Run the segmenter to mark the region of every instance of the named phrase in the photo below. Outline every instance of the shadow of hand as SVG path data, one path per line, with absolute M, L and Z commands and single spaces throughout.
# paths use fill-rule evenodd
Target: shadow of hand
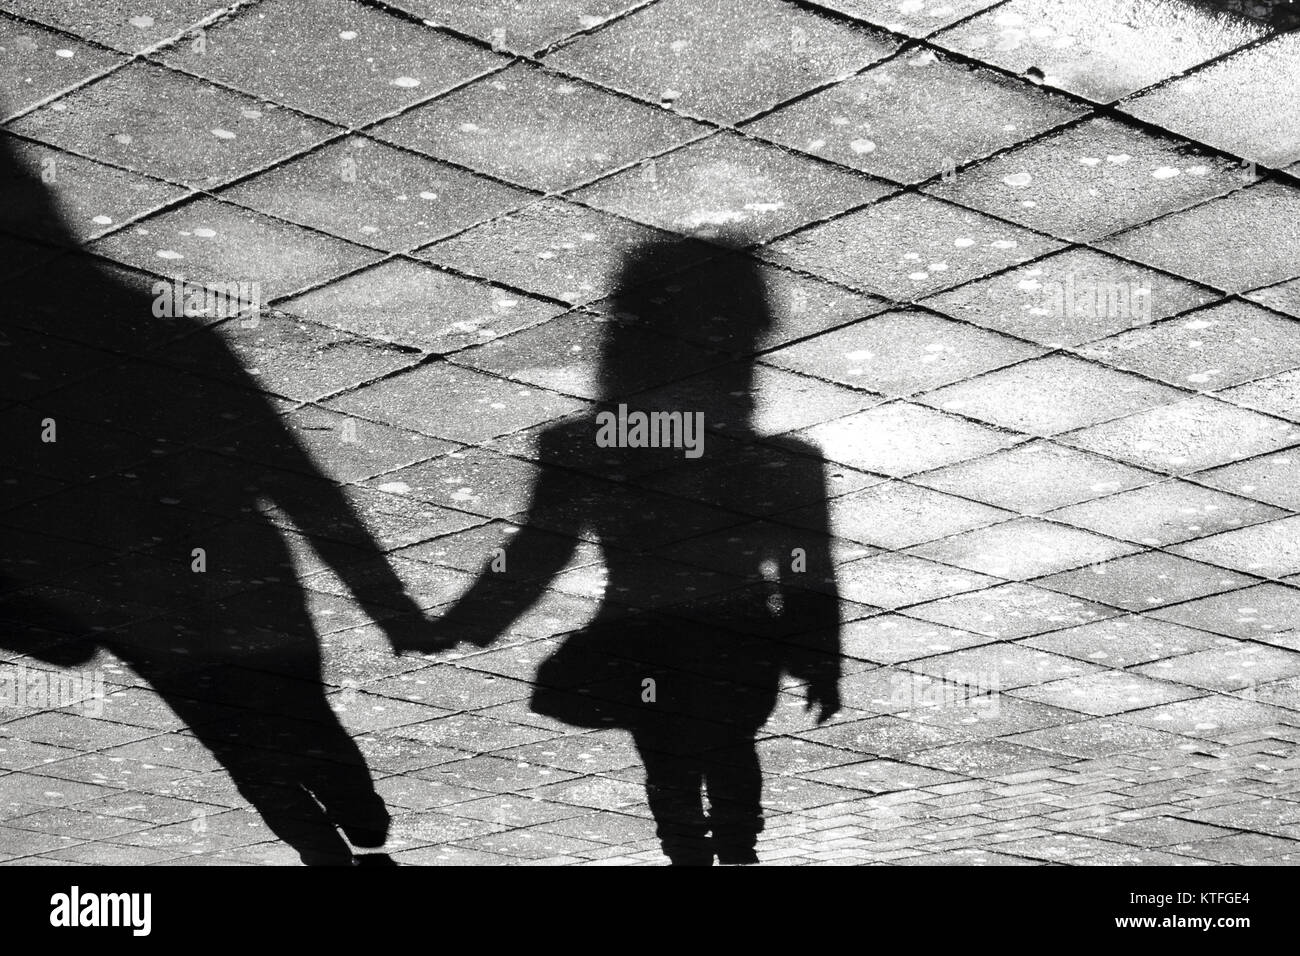
M 810 682 L 806 690 L 806 711 L 816 711 L 816 721 L 818 725 L 822 725 L 835 716 L 840 710 L 842 706 L 838 686 L 838 680 L 833 678 L 819 678 Z
M 454 648 L 457 642 L 447 631 L 438 627 L 422 614 L 405 614 L 387 620 L 382 623 L 383 630 L 394 652 L 400 656 L 409 653 L 426 654 Z
M 429 654 L 451 650 L 464 643 L 484 649 L 499 637 L 499 627 L 492 621 L 478 622 L 464 619 L 465 615 L 458 615 L 455 623 L 445 618 L 431 620 L 423 614 L 407 613 L 384 621 L 382 627 L 395 653 L 399 655 L 410 654 Z

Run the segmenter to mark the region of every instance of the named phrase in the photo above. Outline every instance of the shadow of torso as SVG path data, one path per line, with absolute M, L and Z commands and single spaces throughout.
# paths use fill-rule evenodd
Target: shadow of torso
M 571 449 L 593 444 L 600 424 L 589 418 L 555 427 L 538 441 L 544 476 L 535 489 L 529 521 L 540 528 L 600 542 L 603 561 L 603 591 L 596 615 L 540 667 L 533 705 L 538 711 L 583 726 L 621 726 L 640 731 L 676 729 L 700 743 L 736 735 L 752 736 L 773 712 L 783 675 L 804 673 L 828 664 L 838 611 L 826 529 L 815 515 L 826 494 L 820 455 L 813 445 L 790 437 L 766 438 L 750 434 L 714 439 L 707 453 L 694 460 L 678 449 L 608 449 L 595 466 L 587 456 L 577 465 Z M 812 508 L 801 526 L 761 518 Z

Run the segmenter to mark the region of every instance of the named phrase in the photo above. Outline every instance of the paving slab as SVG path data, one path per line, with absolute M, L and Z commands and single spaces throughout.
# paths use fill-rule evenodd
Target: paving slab
M 6 116 L 15 115 L 32 107 L 60 92 L 125 63 L 125 58 L 102 48 L 0 13 L 0 42 L 5 52 L 2 69 L 7 94 L 4 109 Z
M 737 233 L 752 241 L 767 239 L 883 197 L 893 191 L 888 185 L 733 134 L 720 133 L 611 176 L 572 193 L 574 200 L 671 231 L 708 238 Z
M 651 102 L 669 106 L 686 114 L 728 123 L 745 118 L 816 86 L 847 76 L 892 52 L 896 44 L 881 33 L 774 0 L 704 2 L 700 0 L 669 0 L 645 7 L 591 35 L 580 37 L 548 55 L 544 62 Z M 739 25 L 736 31 L 719 31 L 713 28 L 719 20 Z
M 1157 749 L 1167 750 L 1177 746 L 1183 741 L 1178 736 L 1113 720 L 1095 719 L 1076 722 L 1064 727 L 1012 735 L 1007 738 L 1010 742 L 1079 758 L 1086 758 Z M 1082 832 L 1105 835 L 1105 828 L 1085 828 Z
M 1183 141 L 1159 138 L 1140 129 L 1108 119 L 1089 119 L 957 173 L 947 181 L 927 186 L 926 192 L 1061 238 L 1086 242 L 1224 193 L 1240 185 L 1239 165 L 1200 150 Z
M 377 261 L 379 254 L 215 199 L 201 198 L 145 220 L 130 228 L 95 242 L 93 251 L 176 281 L 203 284 L 252 283 L 250 295 L 259 305 Z M 238 321 L 252 323 L 254 319 L 241 317 Z
M 1261 182 L 1215 201 L 1170 215 L 1102 243 L 1100 248 L 1234 293 L 1295 278 L 1296 251 L 1300 248 L 1300 228 L 1296 224 L 1296 211 L 1300 206 L 1300 190 L 1280 182 Z
M 1161 679 L 1172 680 L 1221 692 L 1238 691 L 1277 680 L 1291 678 L 1300 672 L 1300 653 L 1252 644 L 1223 646 L 1145 665 L 1134 670 Z
M 1206 398 L 1198 397 L 1163 405 L 1071 433 L 1062 439 L 1069 444 L 1104 454 L 1140 466 L 1175 474 L 1185 474 L 1293 444 L 1294 425 Z
M 1148 551 L 1049 576 L 1038 582 L 1043 586 L 1132 611 L 1141 611 L 1250 585 L 1254 579 L 1241 574 L 1231 573 L 1213 565 L 1190 562 L 1168 553 Z
M 482 78 L 370 129 L 373 136 L 541 191 L 562 191 L 610 172 L 643 157 L 707 134 L 709 128 L 563 75 L 520 63 Z M 600 126 L 589 122 L 593 113 L 604 117 Z
M 1225 640 L 1206 632 L 1133 614 L 1026 638 L 1022 642 L 1040 649 L 1117 669 L 1211 648 Z
M 1124 103 L 1125 112 L 1269 168 L 1285 166 L 1300 158 L 1300 140 L 1295 133 L 1300 117 L 1294 98 L 1287 95 L 1300 77 L 1300 36 L 1288 32 L 1181 77 Z
M 1300 510 L 1300 499 L 1295 482 L 1296 469 L 1300 462 L 1295 453 L 1288 449 L 1206 471 L 1198 475 L 1198 481 L 1237 495 L 1248 495 L 1263 502 L 1293 511 Z M 1282 517 L 1282 513 L 1271 509 L 1255 512 L 1262 520 L 1272 517 Z M 1211 530 L 1229 530 L 1224 527 Z
M 7 146 L 32 175 L 55 185 L 58 220 L 52 219 L 49 209 L 31 189 L 31 180 L 20 179 L 7 183 L 0 200 L 6 212 L 5 230 L 18 235 L 55 242 L 66 241 L 66 235 L 60 236 L 60 223 L 66 224 L 75 239 L 81 242 L 89 241 L 153 210 L 176 201 L 187 194 L 187 190 L 142 175 L 138 175 L 33 142 L 6 137 Z
M 1094 716 L 1110 716 L 1136 711 L 1140 717 L 1152 712 L 1148 710 L 1191 697 L 1204 697 L 1204 693 L 1125 671 L 1113 670 L 1098 670 L 1081 676 L 1064 678 L 1058 681 L 1016 690 L 1015 696 L 1045 704 Z M 1157 720 L 1152 726 L 1160 728 L 1165 721 Z M 1175 732 L 1182 732 L 1178 727 L 1161 728 Z
M 175 182 L 207 189 L 317 145 L 334 135 L 335 127 L 257 98 L 230 91 L 144 61 L 136 61 L 25 116 L 8 126 L 15 132 L 94 158 Z
M 496 375 L 586 399 L 598 400 L 609 387 L 600 377 L 602 344 L 612 333 L 611 326 L 619 320 L 571 312 L 546 323 L 464 351 L 454 358 L 456 363 Z M 659 357 L 661 361 L 644 363 L 621 378 L 617 386 L 629 395 L 664 384 L 665 380 L 719 365 L 723 359 L 716 352 L 635 326 L 617 332 L 637 353 Z
M 1157 325 L 1120 334 L 1080 349 L 1080 354 L 1113 366 L 1136 372 L 1183 387 L 1202 387 L 1212 391 L 1266 375 L 1291 369 L 1300 363 L 1300 324 L 1245 303 L 1227 302 Z
M 1041 351 L 1030 345 L 921 312 L 889 311 L 765 355 L 763 361 L 789 369 L 894 396 L 909 395 L 968 377 L 970 375 L 1037 356 Z
M 1042 94 L 1027 83 L 936 56 L 932 50 L 902 54 L 827 89 L 782 108 L 744 127 L 748 133 L 898 182 L 913 184 L 948 172 L 1082 115 L 1082 109 L 1063 97 Z
M 1263 37 L 1266 31 L 1261 24 L 1186 4 L 1143 3 L 1138 0 L 1107 0 L 1084 7 L 1065 0 L 1012 0 L 942 33 L 936 40 L 942 46 L 972 55 L 1020 74 L 1035 67 L 1045 82 L 1100 102 L 1112 101 Z
M 924 300 L 922 304 L 955 318 L 1049 346 L 1071 346 L 1090 342 L 1219 300 L 1218 294 L 1171 276 L 1083 247 L 1074 247 Z
M 1065 354 L 1054 354 L 936 390 L 921 398 L 926 405 L 1035 435 L 1054 435 L 1092 423 L 1115 419 L 1155 406 L 1161 407 L 1182 397 L 1179 391 Z
M 1222 391 L 1221 395 L 1229 400 L 1276 416 L 1294 421 L 1300 419 L 1296 391 L 1300 384 L 1300 372 L 1293 370 L 1281 374 L 1260 379 Z
M 810 428 L 801 433 L 819 446 L 830 460 L 892 476 L 901 476 L 969 458 L 1017 443 L 1014 436 L 918 405 L 895 402 Z
M 545 321 L 564 311 L 559 305 L 407 260 L 392 259 L 279 303 L 278 310 L 360 335 L 440 354 L 450 353 Z
M 618 267 L 635 249 L 661 240 L 663 232 L 594 210 L 556 200 L 546 200 L 427 247 L 419 252 L 421 259 L 569 303 L 587 303 L 607 296 L 616 288 Z M 710 257 L 713 253 L 706 246 L 696 250 L 680 252 L 681 268 Z
M 906 664 L 907 669 L 953 682 L 966 682 L 982 689 L 986 687 L 996 692 L 1062 679 L 1096 670 L 1093 665 L 1026 647 L 1016 643 L 997 642 L 958 650 Z
M 1118 493 L 1159 480 L 1151 473 L 1045 441 L 1035 440 L 978 459 L 910 477 L 912 483 L 983 502 L 1026 515 L 1039 515 L 1067 505 L 1102 497 L 1118 497 Z
M 348 0 L 271 0 L 248 14 L 227 19 L 204 31 L 202 43 L 177 44 L 159 58 L 169 66 L 240 89 L 352 128 L 384 116 L 509 62 L 486 49 Z
M 922 36 L 995 5 L 998 0 L 958 0 L 951 2 L 936 0 L 909 3 L 896 0 L 820 0 L 818 5 L 907 36 Z
M 1104 534 L 1153 546 L 1164 546 L 1284 516 L 1285 512 L 1237 494 L 1224 494 L 1197 484 L 1176 480 L 1166 481 L 1060 509 L 1050 514 L 1055 519 Z M 1238 479 L 1236 470 L 1242 465 L 1203 473 L 1208 476 L 1222 476 L 1222 480 L 1206 478 L 1205 483 L 1229 491 L 1256 490 L 1254 474 L 1247 474 Z M 1269 501 L 1269 491 L 1261 491 L 1258 498 Z M 1253 461 L 1266 461 L 1270 455 Z
M 1237 638 L 1259 638 L 1271 632 L 1290 630 L 1298 593 L 1282 584 L 1264 583 L 1237 592 L 1214 596 L 1152 612 L 1153 616 Z
M 540 419 L 571 412 L 581 407 L 580 403 L 552 392 L 505 381 L 443 362 L 420 366 L 406 375 L 387 379 L 331 400 L 327 408 L 353 413 L 455 441 L 479 441 L 500 436 L 535 423 Z M 431 388 L 436 390 L 445 400 L 433 407 L 423 400 Z
M 1234 697 L 1216 694 L 1159 705 L 1124 715 L 1125 720 L 1167 731 L 1209 740 L 1216 740 L 1225 735 L 1267 722 L 1270 709 L 1264 705 Z M 1196 816 L 1203 819 L 1213 811 L 1197 811 Z M 1213 814 L 1221 819 L 1226 814 Z
M 887 609 L 894 609 L 917 604 L 953 594 L 971 591 L 1000 582 L 1001 578 L 975 573 L 904 554 L 884 554 L 870 556 L 837 568 L 837 581 L 840 593 L 853 601 Z
M 1235 569 L 1263 577 L 1278 578 L 1300 573 L 1300 544 L 1296 539 L 1300 519 L 1292 517 L 1265 523 L 1200 539 L 1176 548 L 1177 553 L 1228 568 Z
M 901 549 L 1011 518 L 1009 512 L 927 489 L 912 483 L 897 480 L 878 483 L 838 498 L 831 504 L 832 520 L 837 533 L 852 540 L 888 549 Z M 781 516 L 779 520 L 796 524 L 808 524 L 816 521 L 814 509 L 792 511 Z
M 97 42 L 125 52 L 136 53 L 187 33 L 187 28 L 195 28 L 212 20 L 216 10 L 208 0 L 182 0 L 164 5 L 156 3 L 148 4 L 134 12 L 82 0 L 70 4 L 51 0 L 7 0 L 5 8 L 25 17 L 84 36 Z
M 762 253 L 764 258 L 901 301 L 914 300 L 1059 249 L 1060 243 L 982 214 L 923 195 L 907 194 L 886 200 L 769 245 Z
M 1092 564 L 1132 552 L 1134 546 L 1109 540 L 1097 535 L 1034 518 L 1022 518 L 989 527 L 962 533 L 941 541 L 910 548 L 910 553 L 1007 579 L 1021 580 L 1087 564 Z
M 390 251 L 407 251 L 527 204 L 534 197 L 529 193 L 486 180 L 457 168 L 355 136 L 332 144 L 322 149 L 256 176 L 222 192 L 224 199 L 356 242 Z
M 1100 620 L 1119 614 L 1117 610 L 1095 603 L 1069 597 L 1029 584 L 1016 582 L 1002 585 L 971 594 L 942 599 L 909 610 L 908 615 L 932 622 L 969 630 L 994 638 L 1011 639 L 1045 633 Z

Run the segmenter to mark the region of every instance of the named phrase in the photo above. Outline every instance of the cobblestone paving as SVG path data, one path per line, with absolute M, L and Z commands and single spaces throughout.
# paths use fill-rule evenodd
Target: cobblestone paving
M 1291 864 L 1300 852 L 1300 104 L 1300 42 L 1285 5 L 1104 0 L 480 0 L 260 0 L 219 7 L 208 0 L 0 0 L 3 138 L 34 169 L 53 168 L 59 206 L 84 246 L 145 287 L 157 277 L 257 280 L 270 307 L 258 328 L 216 324 L 320 464 L 366 515 L 411 595 L 425 608 L 448 603 L 510 529 L 539 470 L 538 427 L 590 406 L 588 340 L 625 249 L 663 231 L 696 237 L 703 260 L 720 229 L 742 226 L 783 305 L 760 359 L 760 425 L 816 441 L 841 479 L 830 507 L 846 610 L 843 712 L 816 728 L 792 684 L 760 739 L 767 826 L 758 846 L 764 862 L 858 864 Z M 366 757 L 394 819 L 387 850 L 402 864 L 661 864 L 631 737 L 619 730 L 581 731 L 529 711 L 536 664 L 592 613 L 589 549 L 499 644 L 399 659 L 329 570 L 295 546 L 325 654 L 330 700 Z M 12 677 L 47 665 L 3 651 L 11 693 L 0 713 L 0 859 L 12 863 L 263 864 L 296 862 L 180 718 L 124 666 L 102 656 L 103 713 L 12 698 Z M 0 525 L 24 549 L 23 502 L 68 490 L 21 467 L 7 470 Z M 42 254 L 24 241 L 23 198 L 7 194 L 2 267 L 10 284 Z M 26 391 L 5 390 L 0 415 L 35 402 L 48 369 L 36 362 Z M 193 443 L 213 460 L 242 454 L 238 441 L 198 433 Z

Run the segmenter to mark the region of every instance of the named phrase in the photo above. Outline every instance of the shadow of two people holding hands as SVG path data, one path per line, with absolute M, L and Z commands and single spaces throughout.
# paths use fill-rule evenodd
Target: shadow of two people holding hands
M 628 257 L 598 361 L 600 397 L 592 414 L 546 428 L 536 447 L 541 470 L 523 526 L 505 548 L 505 573 L 485 572 L 434 622 L 408 595 L 348 494 L 321 471 L 282 418 L 283 408 L 239 362 L 209 317 L 157 317 L 147 281 L 80 252 L 49 190 L 6 143 L 2 151 L 11 297 L 0 339 L 0 414 L 8 448 L 0 522 L 10 543 L 0 559 L 0 622 L 10 659 L 79 668 L 105 649 L 130 669 L 123 681 L 151 687 L 219 763 L 272 831 L 310 864 L 351 864 L 357 849 L 383 846 L 391 821 L 360 750 L 329 705 L 312 605 L 321 596 L 301 585 L 298 567 L 305 548 L 330 567 L 399 653 L 435 653 L 462 643 L 485 648 L 541 597 L 581 540 L 599 541 L 608 578 L 599 611 L 540 667 L 532 707 L 575 726 L 630 729 L 647 771 L 647 793 L 665 851 L 675 863 L 751 862 L 763 816 L 755 734 L 774 709 L 783 678 L 799 680 L 822 721 L 838 710 L 838 604 L 827 534 L 819 450 L 795 439 L 763 437 L 753 428 L 754 356 L 773 322 L 761 276 L 751 259 L 726 249 L 692 270 L 687 289 L 664 277 L 698 250 L 686 241 L 653 243 Z M 644 389 L 690 372 L 691 387 L 665 410 L 678 413 L 677 447 L 598 440 L 607 416 L 664 410 Z M 797 507 L 803 516 L 795 527 L 764 519 Z M 710 352 L 688 344 L 705 332 Z

